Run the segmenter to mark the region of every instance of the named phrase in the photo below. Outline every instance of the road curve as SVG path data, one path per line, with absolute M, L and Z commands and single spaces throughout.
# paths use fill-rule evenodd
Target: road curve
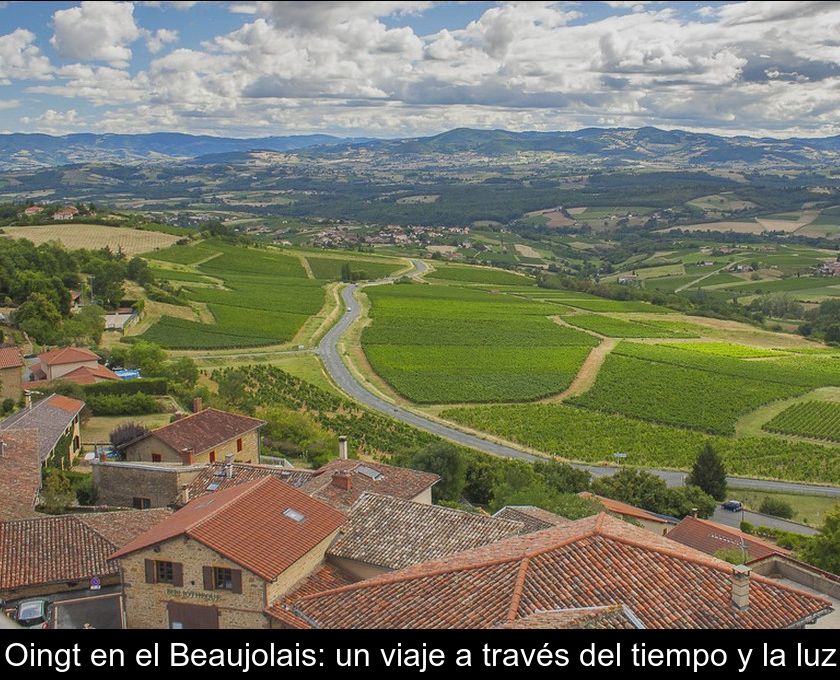
M 374 410 L 430 433 L 468 447 L 494 455 L 528 461 L 544 460 L 544 458 L 510 446 L 491 441 L 430 419 L 387 401 L 374 394 L 355 378 L 342 360 L 338 347 L 340 339 L 347 330 L 361 316 L 361 309 L 353 294 L 358 288 L 370 285 L 378 285 L 393 282 L 397 277 L 390 277 L 365 284 L 350 284 L 340 292 L 346 309 L 339 321 L 324 335 L 318 346 L 318 353 L 328 374 L 336 385 L 351 398 Z M 788 482 L 729 477 L 728 482 L 734 486 L 756 490 L 823 495 L 840 498 L 840 487 L 834 487 Z M 685 473 L 676 471 L 653 469 L 647 470 L 663 479 L 670 487 L 683 485 Z M 588 470 L 595 477 L 613 475 L 617 467 L 576 464 L 575 467 Z M 428 267 L 421 260 L 411 259 L 414 269 L 407 274 L 411 276 L 424 273 Z

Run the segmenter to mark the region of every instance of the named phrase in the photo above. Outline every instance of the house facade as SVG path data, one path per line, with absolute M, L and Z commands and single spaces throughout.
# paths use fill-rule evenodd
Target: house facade
M 31 380 L 37 380 L 50 381 L 59 379 L 82 368 L 86 368 L 95 371 L 100 368 L 98 355 L 88 349 L 79 347 L 62 347 L 38 354 L 38 363 L 30 367 Z
M 0 347 L 0 400 L 11 399 L 16 401 L 20 399 L 22 394 L 22 378 L 24 363 L 20 349 L 16 346 L 7 346 L 5 347 Z

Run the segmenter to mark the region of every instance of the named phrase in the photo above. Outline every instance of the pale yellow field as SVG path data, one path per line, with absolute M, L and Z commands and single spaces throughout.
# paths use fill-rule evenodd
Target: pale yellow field
M 131 256 L 168 247 L 175 243 L 180 237 L 157 232 L 88 224 L 67 223 L 69 224 L 16 227 L 4 227 L 6 237 L 29 240 L 38 245 L 51 241 L 57 241 L 69 249 L 100 249 L 108 246 L 114 252 L 121 248 L 126 255 Z
M 705 223 L 701 223 L 689 225 L 683 225 L 661 230 L 659 231 L 672 231 L 678 229 L 689 232 L 695 231 L 699 232 L 706 231 L 712 231 L 759 234 L 767 230 L 765 227 L 757 222 L 753 221 L 724 221 L 726 222 Z
M 514 249 L 521 255 L 528 258 L 539 259 L 542 257 L 538 251 L 531 247 L 523 244 L 515 244 Z

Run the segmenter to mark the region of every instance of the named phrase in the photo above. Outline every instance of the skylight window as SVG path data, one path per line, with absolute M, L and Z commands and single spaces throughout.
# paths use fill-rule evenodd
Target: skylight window
M 292 520 L 299 523 L 304 521 L 306 515 L 292 508 L 287 508 L 283 513 L 283 515 Z
M 375 481 L 378 481 L 384 477 L 384 475 L 378 471 L 370 467 L 363 465 L 358 466 L 355 471 L 370 478 Z
M 208 485 L 208 486 L 206 490 L 209 491 L 214 491 L 218 489 L 221 483 L 217 482 L 213 482 Z

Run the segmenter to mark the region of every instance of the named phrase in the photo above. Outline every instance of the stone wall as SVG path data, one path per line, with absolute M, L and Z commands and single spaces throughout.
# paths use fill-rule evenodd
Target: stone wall
M 98 502 L 103 505 L 122 507 L 133 507 L 133 498 L 149 498 L 151 508 L 164 507 L 175 504 L 183 487 L 191 483 L 200 472 L 204 469 L 204 465 L 168 465 L 122 462 L 96 462 L 92 464 L 93 479 L 98 495 Z

